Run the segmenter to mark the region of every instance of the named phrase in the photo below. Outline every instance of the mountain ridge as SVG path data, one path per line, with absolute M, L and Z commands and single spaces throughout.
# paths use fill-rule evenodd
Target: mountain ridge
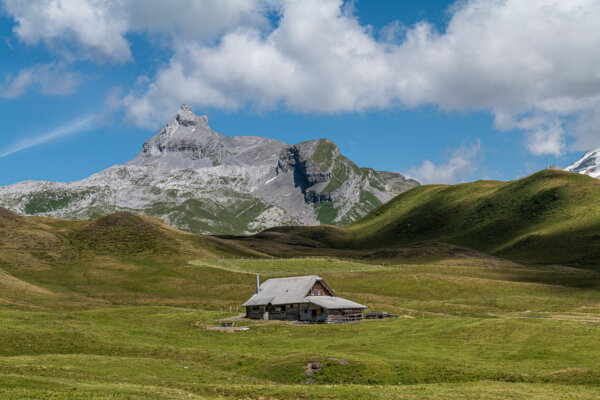
M 290 145 L 280 141 L 256 136 L 227 136 L 212 130 L 206 117 L 195 115 L 185 103 L 171 120 L 143 144 L 141 152 L 126 164 L 113 166 L 77 182 L 26 181 L 0 188 L 0 205 L 24 215 L 37 215 L 68 219 L 93 219 L 121 211 L 157 217 L 175 227 L 195 233 L 238 234 L 257 232 L 269 227 L 281 225 L 316 225 L 320 223 L 347 225 L 400 193 L 418 185 L 415 181 L 393 172 L 379 172 L 369 168 L 360 168 L 342 154 L 336 144 L 326 139 L 321 139 Z

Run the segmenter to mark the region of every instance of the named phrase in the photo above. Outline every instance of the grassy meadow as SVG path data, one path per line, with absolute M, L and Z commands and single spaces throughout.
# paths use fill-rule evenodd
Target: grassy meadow
M 403 193 L 345 228 L 331 226 L 274 228 L 270 231 L 281 236 L 288 236 L 288 240 L 306 240 L 306 245 L 317 245 L 340 249 L 372 249 L 386 247 L 406 246 L 416 242 L 435 241 L 457 245 L 527 264 L 560 264 L 586 268 L 600 265 L 600 180 L 584 175 L 556 170 L 544 170 L 525 178 L 513 181 L 482 181 L 453 185 L 424 185 Z
M 24 218 L 0 212 L 0 399 L 199 399 L 212 398 L 235 399 L 397 399 L 464 399 L 599 398 L 600 388 L 600 271 L 560 266 L 525 265 L 459 247 L 430 242 L 391 249 L 336 249 L 310 244 L 306 238 L 277 237 L 223 238 L 198 236 L 177 231 L 153 219 L 121 213 L 93 221 L 68 222 L 43 218 Z M 262 278 L 318 273 L 341 296 L 367 305 L 371 311 L 387 311 L 403 318 L 340 325 L 312 325 L 240 320 L 250 330 L 231 332 L 206 329 L 218 325 L 222 318 L 239 318 L 240 305 L 255 292 L 255 272 Z M 306 363 L 321 362 L 323 369 L 311 376 L 304 375 Z

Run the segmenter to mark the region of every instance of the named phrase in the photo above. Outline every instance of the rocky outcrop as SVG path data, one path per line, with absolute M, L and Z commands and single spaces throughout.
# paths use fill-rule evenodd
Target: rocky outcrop
M 344 204 L 350 203 L 358 206 L 366 200 L 361 198 L 361 194 L 369 193 L 375 197 L 379 204 L 387 201 L 396 195 L 418 185 L 417 181 L 405 179 L 401 174 L 386 172 L 379 172 L 366 168 L 361 169 L 349 159 L 343 156 L 335 143 L 326 139 L 322 139 L 300 143 L 286 148 L 282 152 L 277 168 L 277 173 L 293 173 L 295 186 L 300 188 L 306 202 L 315 204 L 322 203 L 331 203 L 334 209 L 344 208 Z M 343 220 L 343 214 L 338 213 L 336 217 L 329 222 L 338 222 Z
M 317 203 L 333 201 L 332 193 L 322 192 L 318 189 L 319 184 L 331 182 L 333 171 L 333 163 L 329 163 L 325 162 L 321 163 L 315 161 L 315 152 L 322 146 L 327 146 L 329 152 L 328 157 L 335 158 L 340 157 L 340 151 L 334 143 L 325 139 L 312 141 L 305 142 L 285 148 L 282 152 L 277 168 L 277 173 L 288 173 L 293 170 L 294 180 L 294 184 L 301 189 L 306 201 L 312 203 Z
M 178 228 L 199 233 L 239 234 L 258 231 L 278 225 L 311 225 L 322 223 L 345 225 L 364 215 L 372 209 L 418 184 L 398 174 L 359 167 L 343 155 L 333 141 L 323 139 L 288 145 L 280 141 L 256 136 L 226 136 L 211 129 L 205 116 L 197 116 L 184 104 L 176 115 L 151 138 L 145 142 L 140 153 L 127 164 L 114 166 L 79 182 L 64 183 L 46 182 L 24 182 L 0 188 L 0 205 L 22 214 L 41 215 L 70 219 L 98 218 L 119 211 L 155 216 Z

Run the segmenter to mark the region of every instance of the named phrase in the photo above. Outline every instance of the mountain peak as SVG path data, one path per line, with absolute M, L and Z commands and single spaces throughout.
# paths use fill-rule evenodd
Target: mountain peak
M 600 178 L 600 148 L 587 153 L 579 160 L 565 169 L 567 171 L 575 172 L 588 175 L 596 178 Z
M 267 165 L 276 165 L 278 156 L 282 149 L 287 144 L 275 140 L 253 136 L 244 136 L 230 137 L 214 131 L 209 127 L 207 117 L 196 115 L 188 104 L 183 103 L 175 116 L 151 138 L 144 143 L 142 152 L 127 164 L 130 165 L 152 165 L 165 169 L 196 169 L 224 165 L 250 166 Z
M 208 128 L 208 121 L 206 115 L 200 116 L 196 115 L 188 104 L 184 103 L 180 108 L 178 112 L 175 117 L 175 119 L 179 125 L 186 126 L 194 126 L 199 125 Z

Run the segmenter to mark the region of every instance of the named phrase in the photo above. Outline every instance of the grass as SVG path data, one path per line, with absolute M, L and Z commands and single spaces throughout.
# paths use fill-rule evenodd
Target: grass
M 333 161 L 334 161 L 333 154 L 338 150 L 336 144 L 326 139 L 321 139 L 316 141 L 316 146 L 314 152 L 310 161 L 316 164 L 322 165 L 322 172 L 328 169 Z M 313 143 L 311 142 L 306 142 L 304 143 Z
M 458 398 L 501 399 L 562 398 L 597 399 L 599 392 L 600 272 L 560 266 L 527 266 L 459 247 L 430 242 L 402 247 L 377 249 L 339 249 L 324 247 L 317 228 L 312 239 L 272 230 L 256 237 L 236 238 L 203 237 L 177 231 L 152 218 L 119 213 L 96 221 L 63 221 L 44 218 L 23 218 L 0 210 L 0 398 L 14 399 L 271 398 L 385 399 Z M 344 325 L 302 325 L 241 321 L 251 329 L 234 333 L 206 330 L 204 325 L 218 325 L 220 319 L 236 316 L 236 308 L 253 294 L 256 271 L 264 278 L 315 273 L 324 278 L 338 295 L 367 305 L 371 310 L 391 312 L 406 317 Z M 322 362 L 323 370 L 309 378 L 303 374 L 305 363 Z
M 401 194 L 388 203 L 374 209 L 363 218 L 344 229 L 324 226 L 277 228 L 273 231 L 318 240 L 325 246 L 341 249 L 365 249 L 404 246 L 414 243 L 432 240 L 462 246 L 528 264 L 559 264 L 593 268 L 600 265 L 600 181 L 588 176 L 561 171 L 546 170 L 513 182 L 481 181 L 456 185 L 427 185 L 418 187 Z
M 317 220 L 324 224 L 332 224 L 335 218 L 337 217 L 338 211 L 335 207 L 335 204 L 332 202 L 323 202 L 314 204 L 315 211 L 317 215 Z
M 374 211 L 351 227 L 351 231 L 364 240 L 366 245 L 383 242 L 388 244 L 433 239 L 456 244 L 511 258 L 520 261 L 546 263 L 558 262 L 583 265 L 592 265 L 600 263 L 600 254 L 597 250 L 598 230 L 600 223 L 600 183 L 595 179 L 578 174 L 547 170 L 517 181 L 507 182 L 482 181 L 466 184 L 450 186 L 431 185 L 418 188 L 401 195 L 391 202 Z
M 594 398 L 600 380 L 600 372 L 597 365 L 597 326 L 568 321 L 505 319 L 408 319 L 337 326 L 253 325 L 249 331 L 232 334 L 205 330 L 192 324 L 205 316 L 202 311 L 163 307 L 122 307 L 84 311 L 28 312 L 25 316 L 13 310 L 0 313 L 5 328 L 1 331 L 0 384 L 4 394 L 27 397 L 40 393 L 67 398 L 100 396 L 133 397 L 143 398 L 149 394 L 169 398 L 199 397 L 255 398 L 259 396 L 305 398 L 393 398 L 399 395 L 440 397 L 501 398 L 512 392 L 513 398 L 524 398 L 537 393 L 562 393 L 565 399 L 573 392 L 585 398 Z M 300 386 L 307 378 L 303 373 L 303 364 L 320 360 L 324 366 L 323 371 L 313 377 L 314 385 Z M 211 313 L 209 322 L 218 315 Z
M 206 199 L 189 199 L 180 204 L 172 202 L 156 203 L 147 211 L 148 214 L 162 217 L 190 232 L 212 232 L 216 234 L 230 234 L 248 231 L 251 223 L 255 221 L 260 214 L 270 207 L 254 196 L 227 191 L 222 196 L 236 199 L 225 204 L 221 201 Z M 220 197 L 216 193 L 215 197 Z
M 73 202 L 84 198 L 92 193 L 93 189 L 88 189 L 75 192 L 64 190 L 55 190 L 42 192 L 27 196 L 27 203 L 24 208 L 24 211 L 28 214 L 33 214 L 51 212 L 62 208 Z
M 235 272 L 242 272 L 254 274 L 259 273 L 269 277 L 297 275 L 307 271 L 313 274 L 325 273 L 362 272 L 392 270 L 393 267 L 380 264 L 370 264 L 356 260 L 342 260 L 333 258 L 321 257 L 305 258 L 301 257 L 295 258 L 289 259 L 273 258 L 269 259 L 259 258 L 243 258 L 195 260 L 190 261 L 190 265 L 201 266 L 205 266 Z

